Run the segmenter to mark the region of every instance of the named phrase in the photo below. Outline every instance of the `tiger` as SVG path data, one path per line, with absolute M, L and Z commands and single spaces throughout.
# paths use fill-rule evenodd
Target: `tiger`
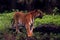
M 13 23 L 13 24 L 16 28 L 16 32 L 19 33 L 20 31 L 19 32 L 19 27 L 22 27 L 20 26 L 25 27 L 27 36 L 30 37 L 34 36 L 33 35 L 34 24 L 34 20 L 37 18 L 42 18 L 43 16 L 43 12 L 40 10 L 34 10 L 32 11 L 26 13 L 26 14 L 22 12 L 16 12 L 13 17 L 14 22 Z

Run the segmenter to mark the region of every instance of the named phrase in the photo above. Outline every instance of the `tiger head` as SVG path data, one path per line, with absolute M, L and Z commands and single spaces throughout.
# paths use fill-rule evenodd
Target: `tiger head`
M 41 10 L 37 10 L 37 16 L 35 17 L 40 18 L 42 18 L 44 16 L 42 11 Z
M 35 10 L 31 13 L 33 14 L 35 18 L 42 18 L 44 16 L 42 11 L 40 10 Z

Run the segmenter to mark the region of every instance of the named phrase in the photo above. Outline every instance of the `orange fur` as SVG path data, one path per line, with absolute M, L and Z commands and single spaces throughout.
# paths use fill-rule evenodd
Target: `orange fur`
M 41 16 L 42 17 L 43 16 L 42 11 L 38 10 L 34 10 L 34 11 L 29 12 L 26 14 L 25 14 L 22 12 L 17 12 L 15 13 L 13 18 L 15 22 L 14 23 L 16 28 L 16 32 L 19 32 L 18 22 L 20 25 L 24 25 L 26 29 L 27 33 L 28 38 L 29 37 L 33 36 L 33 30 L 34 24 L 33 26 L 34 22 L 34 19 L 39 16 L 40 17 Z M 29 26 L 33 25 L 32 26 L 32 27 Z

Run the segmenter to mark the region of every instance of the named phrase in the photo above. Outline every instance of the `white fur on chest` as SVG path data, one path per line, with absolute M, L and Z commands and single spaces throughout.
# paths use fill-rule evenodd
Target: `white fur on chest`
M 30 18 L 29 25 L 31 25 L 34 21 L 34 19 Z

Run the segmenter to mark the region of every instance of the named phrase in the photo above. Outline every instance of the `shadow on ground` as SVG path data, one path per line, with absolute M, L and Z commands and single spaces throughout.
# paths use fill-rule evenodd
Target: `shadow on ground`
M 0 40 L 60 40 L 60 26 L 59 26 L 52 24 L 45 24 L 41 25 L 37 26 L 39 27 L 34 28 L 34 32 L 33 30 L 34 34 L 34 36 L 32 37 L 26 37 L 26 33 L 24 31 L 23 33 L 21 28 L 20 30 L 21 30 L 22 33 L 16 34 L 15 29 L 7 28 L 7 31 L 3 32 L 0 32 Z

